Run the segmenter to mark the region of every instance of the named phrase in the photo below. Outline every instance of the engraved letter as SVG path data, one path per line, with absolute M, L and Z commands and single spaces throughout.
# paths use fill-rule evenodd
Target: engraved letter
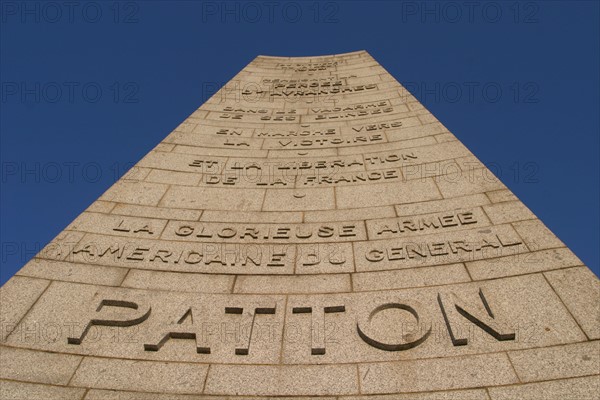
M 335 306 L 316 308 L 313 313 L 313 307 L 292 307 L 292 314 L 310 313 L 312 314 L 311 329 L 311 355 L 324 355 L 326 351 L 325 345 L 327 340 L 326 335 L 326 327 L 325 314 L 330 313 L 334 313 L 345 312 L 345 305 Z
M 68 343 L 80 345 L 92 326 L 96 325 L 101 326 L 112 326 L 127 327 L 136 325 L 145 321 L 149 316 L 151 312 L 150 306 L 144 305 L 140 305 L 131 301 L 111 299 L 106 299 L 101 301 L 95 312 L 98 313 L 102 312 L 101 318 L 92 318 L 85 326 L 78 336 L 68 337 Z M 135 310 L 127 314 L 127 318 L 123 317 L 123 308 Z
M 397 302 L 388 302 L 380 305 L 374 308 L 368 315 L 364 314 L 359 319 L 357 323 L 357 330 L 360 337 L 368 344 L 379 349 L 387 351 L 401 351 L 411 349 L 423 343 L 429 336 L 431 332 L 430 320 L 426 315 L 424 319 L 414 308 L 408 304 Z M 397 309 L 406 311 L 411 314 L 417 322 L 416 331 L 412 329 L 409 333 L 404 333 L 403 325 L 396 329 L 401 336 L 402 340 L 397 343 L 387 343 L 374 338 L 375 334 L 372 330 L 371 322 L 376 315 L 381 312 L 390 309 Z M 418 337 L 416 333 L 424 332 Z
M 452 323 L 457 324 L 459 319 L 458 314 L 459 314 L 492 336 L 498 341 L 515 340 L 515 333 L 510 331 L 504 324 L 497 320 L 492 311 L 481 289 L 479 291 L 480 302 L 475 307 L 475 311 L 472 309 L 468 311 L 461 300 L 453 293 L 443 294 L 438 292 L 438 303 L 445 321 L 449 335 L 454 346 L 460 346 L 468 344 L 468 339 L 463 335 L 458 334 L 452 327 Z

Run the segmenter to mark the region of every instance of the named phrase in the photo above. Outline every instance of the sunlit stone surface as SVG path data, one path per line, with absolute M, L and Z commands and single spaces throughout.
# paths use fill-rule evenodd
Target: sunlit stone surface
M 600 284 L 590 270 L 558 239 L 425 108 L 365 51 L 329 56 L 288 58 L 259 56 L 179 126 L 70 225 L 1 289 L 0 399 L 196 399 L 291 396 L 360 399 L 592 399 L 600 392 Z

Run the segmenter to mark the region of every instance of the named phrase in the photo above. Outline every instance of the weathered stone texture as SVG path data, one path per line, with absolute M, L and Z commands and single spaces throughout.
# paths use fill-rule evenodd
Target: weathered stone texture
M 600 389 L 600 283 L 590 270 L 453 135 L 365 51 L 318 57 L 258 57 L 191 115 L 63 231 L 0 290 L 0 399 L 168 400 L 281 399 L 408 400 L 595 399 Z

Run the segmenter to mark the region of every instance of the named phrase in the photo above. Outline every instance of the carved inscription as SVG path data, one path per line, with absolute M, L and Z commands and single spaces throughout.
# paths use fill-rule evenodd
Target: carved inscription
M 254 136 L 258 138 L 265 137 L 279 138 L 280 137 L 302 137 L 321 136 L 325 136 L 338 135 L 339 133 L 338 129 L 334 128 L 313 128 L 309 125 L 300 125 L 300 129 L 294 130 L 288 130 L 284 131 L 274 130 L 266 128 L 261 128 L 257 129 Z
M 389 106 L 382 107 L 373 109 L 365 109 L 353 110 L 337 113 L 321 113 L 316 115 L 315 120 L 319 121 L 324 120 L 340 120 L 374 116 L 381 115 L 394 112 L 394 107 Z
M 183 310 L 179 314 L 175 319 L 165 321 L 159 326 L 154 326 L 150 333 L 149 337 L 144 345 L 144 350 L 149 351 L 159 351 L 170 339 L 183 339 L 194 340 L 196 343 L 196 352 L 199 354 L 210 354 L 211 350 L 203 336 L 199 322 L 203 315 L 202 310 L 197 307 L 192 306 Z
M 488 302 L 481 288 L 478 293 L 482 303 L 476 304 L 471 310 L 455 293 L 438 293 L 438 303 L 443 316 L 451 339 L 454 346 L 462 346 L 468 344 L 468 338 L 463 334 L 455 332 L 453 328 L 460 315 L 479 327 L 499 341 L 511 340 L 515 340 L 515 333 L 509 329 L 506 323 L 497 319 L 492 311 Z
M 267 88 L 253 87 L 248 87 L 242 90 L 242 96 L 252 96 L 254 99 L 257 95 L 261 97 L 267 95 L 271 98 L 287 98 L 342 94 L 353 93 L 363 93 L 378 90 L 377 84 L 355 85 L 350 85 L 344 84 L 340 81 L 336 82 L 321 82 L 293 85 L 294 87 L 288 87 L 288 85 L 275 86 Z
M 126 237 L 121 238 L 89 234 L 69 250 L 68 261 L 124 266 L 139 264 L 142 268 L 220 273 L 225 272 L 242 273 L 252 271 L 256 273 L 290 273 L 294 267 L 321 267 L 320 272 L 340 272 L 338 266 L 351 267 L 356 263 L 361 269 L 372 270 L 403 268 L 426 264 L 451 263 L 517 254 L 527 250 L 522 241 L 509 225 L 489 227 L 489 221 L 480 207 L 418 216 L 371 220 L 362 221 L 292 224 L 220 223 L 215 222 L 169 221 L 157 219 L 130 218 L 94 213 L 81 214 L 80 224 L 99 234 L 114 232 Z M 156 240 L 140 239 L 155 235 L 147 229 L 149 219 L 162 228 L 156 233 Z
M 123 299 L 110 298 L 101 300 L 95 309 L 94 317 L 87 322 L 80 331 L 68 338 L 68 344 L 81 344 L 88 333 L 93 326 L 112 326 L 127 327 L 137 325 L 147 320 L 151 312 L 151 306 L 142 304 L 142 306 L 136 302 Z M 125 309 L 126 313 L 122 313 L 123 309 Z
M 420 157 L 413 151 L 398 152 L 337 158 L 303 160 L 259 161 L 241 161 L 231 160 L 220 174 L 221 166 L 220 161 L 208 159 L 193 159 L 187 164 L 190 169 L 203 173 L 202 183 L 208 185 L 222 185 L 233 186 L 241 184 L 255 186 L 284 186 L 293 185 L 300 177 L 299 184 L 304 185 L 324 185 L 367 182 L 402 179 L 402 175 L 399 170 L 385 167 L 409 165 Z M 372 167 L 373 171 L 364 171 Z
M 480 162 L 364 51 L 349 55 L 299 58 L 260 57 L 222 88 L 203 88 L 216 93 L 135 166 L 136 174 L 127 175 L 66 228 L 50 253 L 40 252 L 7 292 L 32 283 L 33 300 L 0 322 L 0 336 L 10 352 L 57 354 L 68 362 L 85 358 L 71 382 L 79 387 L 161 395 L 161 391 L 258 397 L 263 396 L 395 396 L 399 393 L 439 394 L 448 389 L 458 397 L 476 387 L 485 396 L 485 386 L 512 389 L 522 375 L 514 355 L 581 342 L 589 335 L 563 298 L 553 274 L 575 259 L 543 232 L 536 232 L 538 220 L 515 202 L 502 184 L 488 175 Z M 163 370 L 164 375 L 133 376 L 133 381 L 107 382 L 129 364 Z M 186 377 L 173 385 L 165 380 L 178 369 L 199 372 L 205 383 Z M 418 366 L 445 375 L 429 383 Z M 470 163 L 483 175 L 467 174 Z M 489 370 L 474 374 L 478 366 L 491 366 Z M 447 369 L 464 365 L 465 373 Z M 148 376 L 165 381 L 147 382 Z M 291 371 L 299 377 L 282 376 Z
M 384 136 L 380 134 L 371 134 L 369 135 L 359 135 L 347 138 L 341 137 L 332 138 L 302 139 L 292 139 L 273 141 L 271 145 L 266 148 L 274 147 L 274 148 L 317 147 L 326 147 L 344 146 L 362 144 L 385 142 L 386 140 Z
M 377 306 L 368 314 L 363 314 L 361 319 L 357 323 L 357 333 L 365 342 L 372 346 L 381 350 L 390 351 L 402 351 L 411 349 L 421 344 L 428 338 L 431 333 L 431 318 L 424 318 L 419 313 L 418 308 L 423 314 L 424 308 L 416 307 L 414 301 L 409 300 L 405 302 L 393 302 L 381 304 Z M 395 309 L 405 311 L 414 318 L 416 326 L 420 328 L 423 332 L 417 335 L 413 333 L 402 335 L 401 341 L 392 343 L 378 339 L 376 334 L 373 330 L 371 324 L 373 319 L 380 313 L 391 309 Z M 426 320 L 426 324 L 422 323 Z
M 301 176 L 299 183 L 303 185 L 314 186 L 327 185 L 356 184 L 383 181 L 393 181 L 402 179 L 401 173 L 395 169 L 387 169 L 389 170 L 384 170 L 349 173 L 335 173 L 328 175 L 311 175 Z
M 271 172 L 274 171 L 285 171 L 296 170 L 300 171 L 309 170 L 321 170 L 326 169 L 333 170 L 345 168 L 362 167 L 365 163 L 362 158 L 356 157 L 351 158 L 339 159 L 294 160 L 294 161 L 289 160 L 266 162 L 258 162 L 244 163 L 235 161 L 229 164 L 224 173 L 231 171 L 243 171 L 247 172 L 251 170 Z M 202 163 L 202 160 L 195 160 L 194 163 Z M 398 160 L 401 158 L 398 155 Z
M 250 327 L 250 329 L 245 330 L 243 334 L 244 336 L 241 345 L 235 349 L 235 355 L 248 355 L 250 350 L 250 343 L 252 339 L 252 335 L 256 322 L 257 316 L 262 315 L 275 314 L 277 308 L 273 305 L 262 306 L 242 307 L 244 306 L 225 307 L 225 313 L 239 315 L 241 320 L 241 324 Z
M 297 127 L 283 129 L 270 127 L 256 128 L 254 135 L 255 138 L 316 137 L 323 137 L 340 136 L 340 129 L 335 127 L 321 127 L 307 123 L 301 123 Z M 356 113 L 341 117 L 344 113 L 333 113 L 330 115 L 329 111 L 340 109 L 341 110 L 346 109 L 343 107 L 328 109 L 312 108 L 310 112 L 318 114 L 315 117 L 315 124 L 324 119 L 339 119 L 359 117 L 363 117 L 376 114 L 385 114 L 393 112 L 391 106 L 388 106 L 375 109 L 367 108 L 364 110 L 358 109 Z M 349 133 L 366 133 L 389 129 L 395 129 L 400 128 L 404 125 L 402 120 L 393 120 L 388 122 L 353 125 L 349 127 Z M 239 136 L 244 136 L 244 130 L 240 128 L 221 128 L 216 130 L 216 134 L 220 135 Z M 281 113 L 273 114 L 278 117 L 295 116 L 295 110 L 290 110 L 289 114 Z M 261 110 L 255 109 L 253 115 L 258 114 L 266 115 L 269 111 L 265 109 Z M 234 114 L 230 111 L 224 119 L 232 119 Z M 324 110 L 322 114 L 316 112 L 321 110 Z M 227 110 L 238 110 L 232 107 Z M 239 119 L 243 119 L 243 113 L 239 112 L 242 114 Z M 246 108 L 246 113 L 250 112 Z M 266 119 L 263 121 L 268 121 L 271 119 Z M 348 113 L 353 110 L 345 112 Z
M 500 310 L 490 303 L 480 287 L 477 297 L 471 289 L 460 295 L 452 291 L 437 291 L 437 302 L 426 304 L 407 296 L 394 295 L 385 300 L 376 296 L 366 302 L 350 309 L 344 304 L 317 306 L 309 304 L 292 304 L 285 319 L 292 325 L 309 315 L 310 333 L 310 355 L 321 356 L 327 354 L 328 333 L 328 318 L 336 314 L 347 314 L 353 321 L 358 337 L 375 349 L 390 352 L 406 351 L 417 347 L 427 341 L 431 334 L 435 311 L 443 318 L 452 346 L 463 346 L 468 344 L 468 340 L 456 327 L 460 326 L 462 317 L 491 336 L 497 341 L 513 341 L 516 337 L 514 330 L 504 320 L 504 310 Z M 232 299 L 226 300 L 224 305 L 201 303 L 197 301 L 186 304 L 178 303 L 171 314 L 160 313 L 161 320 L 152 319 L 153 306 L 150 302 L 134 298 L 128 300 L 122 296 L 102 299 L 98 308 L 83 314 L 87 319 L 76 325 L 83 327 L 83 332 L 67 337 L 67 343 L 73 345 L 85 345 L 86 333 L 94 326 L 110 326 L 133 327 L 151 319 L 150 329 L 144 330 L 143 351 L 158 352 L 171 340 L 194 340 L 197 355 L 211 355 L 215 340 L 207 326 L 219 326 L 219 321 L 212 320 L 208 325 L 209 315 L 225 320 L 229 316 L 236 317 L 238 325 L 244 327 L 237 334 L 233 355 L 247 356 L 251 353 L 255 330 L 259 329 L 261 316 L 274 315 L 282 312 L 274 301 Z M 406 332 L 406 327 L 396 327 L 379 316 L 391 310 L 406 314 L 412 320 L 410 332 Z M 105 311 L 108 305 L 114 308 L 110 314 Z M 285 330 L 285 325 L 274 329 Z M 395 340 L 390 336 L 398 336 Z
M 245 130 L 241 129 L 233 129 L 221 128 L 216 130 L 215 134 L 219 135 L 228 136 L 243 136 L 248 135 Z
M 351 129 L 356 132 L 370 131 L 374 131 L 388 129 L 399 128 L 403 126 L 403 125 L 402 121 L 393 121 L 395 122 L 384 123 L 370 124 L 359 126 L 353 126 Z
M 199 243 L 188 246 L 183 244 L 176 246 L 167 242 L 156 242 L 134 243 L 117 240 L 111 241 L 83 241 L 75 246 L 72 251 L 72 256 L 74 261 L 111 263 L 117 265 L 138 263 L 190 267 L 217 267 L 224 268 L 224 273 L 228 268 L 235 267 L 246 268 L 251 266 L 275 268 L 292 265 L 295 257 L 295 247 L 282 245 L 243 245 L 239 244 Z
M 345 312 L 346 310 L 344 305 L 340 305 L 336 306 L 330 306 L 319 308 L 315 308 L 313 313 L 313 307 L 292 307 L 292 314 L 304 314 L 308 313 L 311 314 L 311 355 L 322 355 L 326 354 L 326 334 L 327 336 L 326 327 L 326 314 L 333 313 L 338 313 Z
M 346 81 L 347 79 L 356 78 L 359 76 L 353 74 L 349 75 L 337 75 L 321 77 L 296 79 L 278 78 L 272 78 L 274 79 L 266 78 L 261 81 L 265 84 L 269 84 L 280 85 L 280 87 L 286 87 L 290 84 L 290 87 L 298 87 L 293 85 L 307 84 L 319 82 Z
M 283 70 L 292 70 L 295 72 L 309 72 L 326 71 L 330 69 L 334 68 L 338 65 L 338 61 L 332 61 L 328 62 L 306 63 L 281 63 L 277 64 L 277 68 Z
M 442 257 L 448 257 L 454 255 L 479 253 L 484 255 L 486 251 L 492 251 L 522 245 L 522 241 L 519 239 L 499 234 L 489 236 L 480 238 L 472 241 L 462 240 L 434 241 L 426 242 L 410 241 L 396 245 L 381 247 L 374 243 L 365 255 L 366 260 L 377 263 L 382 261 L 395 262 L 416 259 L 421 260 L 429 258 Z
M 529 251 L 520 237 L 509 224 L 489 226 L 489 222 L 479 210 L 473 209 L 475 218 L 480 222 L 463 226 L 440 228 L 426 228 L 422 231 L 415 232 L 393 239 L 372 240 L 365 242 L 354 242 L 355 262 L 358 270 L 385 270 L 401 268 L 410 268 L 425 265 L 436 265 L 495 258 L 506 256 L 515 256 Z M 371 239 L 374 237 L 373 225 L 377 225 L 382 221 L 369 221 L 369 234 Z M 392 236 L 401 235 L 393 232 Z M 437 214 L 431 214 L 428 218 L 432 217 Z M 446 213 L 440 213 L 440 217 Z
M 314 107 L 309 109 L 310 113 L 321 115 L 325 114 L 346 112 L 359 111 L 373 109 L 378 109 L 387 107 L 391 107 L 390 101 L 386 100 L 371 102 L 359 104 L 350 105 L 334 107 L 322 108 L 316 108 Z
M 155 231 L 151 223 L 139 223 L 131 222 L 125 219 L 120 219 L 118 225 L 113 228 L 113 231 L 120 232 L 137 234 L 141 233 L 150 235 L 154 235 Z
M 247 175 L 256 175 L 258 171 L 274 174 L 277 171 L 334 170 L 351 169 L 365 169 L 356 167 L 377 166 L 400 166 L 420 158 L 415 151 L 408 150 L 388 153 L 369 154 L 362 156 L 351 156 L 336 158 L 330 158 L 302 160 L 294 160 L 290 159 L 266 161 L 238 161 L 235 159 L 230 160 L 223 172 L 225 174 L 230 175 L 238 171 Z M 189 161 L 188 166 L 199 172 L 209 174 L 216 174 L 220 169 L 221 161 L 212 159 L 202 158 L 195 158 Z
M 384 238 L 390 238 L 400 236 L 405 236 L 417 233 L 427 233 L 444 230 L 451 228 L 459 228 L 463 227 L 468 228 L 476 224 L 488 221 L 480 208 L 473 210 L 452 211 L 443 213 L 398 218 L 393 220 L 387 219 L 374 220 L 367 222 L 370 236 L 371 239 Z
M 168 224 L 162 238 L 171 240 L 208 241 L 257 242 L 269 241 L 274 242 L 331 242 L 360 240 L 367 237 L 362 223 L 349 221 L 344 223 L 316 224 L 289 224 L 285 225 L 267 224 L 237 224 L 182 222 L 172 222 Z
M 248 119 L 256 121 L 294 122 L 298 122 L 299 118 L 296 114 L 296 110 L 288 110 L 284 111 L 264 109 L 260 109 L 237 107 L 225 107 L 219 115 L 219 119 L 241 120 Z
M 179 271 L 217 273 L 256 273 L 291 274 L 295 267 L 304 268 L 313 268 L 322 267 L 324 271 L 338 272 L 353 265 L 352 248 L 350 243 L 336 242 L 302 244 L 226 243 L 211 239 L 193 238 L 193 227 L 187 224 L 179 232 L 190 232 L 189 237 L 180 241 L 144 240 L 128 241 L 124 238 L 108 238 L 91 234 L 73 247 L 68 257 L 69 261 L 96 264 Z M 338 235 L 364 235 L 364 231 L 360 231 L 353 225 L 340 225 Z M 292 231 L 288 229 L 270 232 L 274 235 L 292 236 Z M 327 234 L 331 230 L 321 229 L 321 234 Z

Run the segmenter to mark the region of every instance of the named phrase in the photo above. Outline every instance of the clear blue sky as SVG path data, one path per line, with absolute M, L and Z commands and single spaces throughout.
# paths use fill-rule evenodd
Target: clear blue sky
M 249 2 L 151 1 L 116 2 L 108 1 L 83 2 L 1 1 L 1 156 L 2 170 L 1 203 L 2 283 L 12 276 L 37 250 L 55 236 L 118 178 L 225 82 L 259 54 L 291 56 L 330 54 L 366 49 L 399 81 L 404 84 L 468 147 L 497 174 L 595 273 L 599 275 L 599 37 L 600 10 L 598 1 L 495 1 L 482 3 L 429 1 Z

